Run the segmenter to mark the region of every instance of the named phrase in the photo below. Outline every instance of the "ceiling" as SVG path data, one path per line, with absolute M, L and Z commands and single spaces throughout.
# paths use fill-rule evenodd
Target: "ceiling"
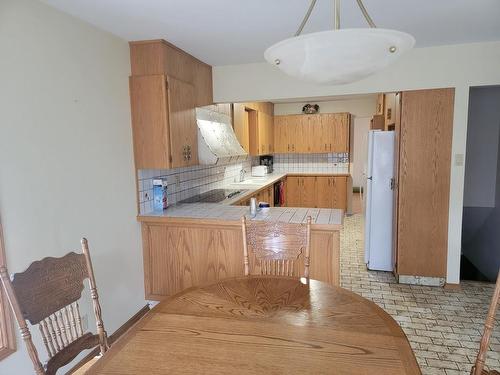
M 165 39 L 211 65 L 223 65 L 262 62 L 264 50 L 269 46 L 294 34 L 304 15 L 310 0 L 70 0 L 41 0 L 46 3 L 110 32 L 126 40 Z M 396 29 L 410 33 L 417 39 L 417 47 L 484 41 L 500 40 L 500 0 L 364 0 L 365 5 L 378 27 Z M 316 6 L 303 33 L 332 29 L 333 0 L 317 0 Z M 366 27 L 355 0 L 341 0 L 341 27 Z

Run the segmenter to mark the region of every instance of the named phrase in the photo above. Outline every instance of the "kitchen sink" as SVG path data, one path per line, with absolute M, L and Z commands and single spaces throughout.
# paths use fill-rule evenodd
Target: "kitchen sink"
M 261 178 L 257 178 L 245 179 L 244 181 L 233 183 L 236 184 L 251 185 L 265 183 L 267 180 L 266 176 Z

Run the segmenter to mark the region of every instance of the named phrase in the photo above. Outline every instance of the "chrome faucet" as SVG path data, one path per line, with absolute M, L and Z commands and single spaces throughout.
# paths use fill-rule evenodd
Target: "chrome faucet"
M 242 182 L 244 181 L 246 171 L 243 169 L 241 169 L 240 172 L 240 176 L 239 181 Z

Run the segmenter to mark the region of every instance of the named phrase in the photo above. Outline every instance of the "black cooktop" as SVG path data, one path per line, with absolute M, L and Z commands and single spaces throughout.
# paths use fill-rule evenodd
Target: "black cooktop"
M 236 196 L 247 190 L 220 189 L 215 189 L 190 197 L 179 202 L 182 203 L 195 203 L 200 202 L 217 203 Z

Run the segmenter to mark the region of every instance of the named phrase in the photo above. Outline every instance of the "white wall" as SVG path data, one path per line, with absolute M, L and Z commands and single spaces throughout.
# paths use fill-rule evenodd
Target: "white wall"
M 142 261 L 139 224 L 135 221 L 136 203 L 128 93 L 129 53 L 126 42 L 36 1 L 28 0 L 1 0 L 0 5 L 0 213 L 4 229 L 7 263 L 10 273 L 24 270 L 31 261 L 48 256 L 60 256 L 71 250 L 78 250 L 80 236 L 88 236 L 100 295 L 106 328 L 111 333 L 144 305 Z M 0 374 L 33 374 L 32 366 L 22 341 L 18 338 L 18 351 L 0 363 Z M 45 357 L 45 349 L 41 344 L 40 353 Z
M 371 121 L 371 117 L 355 117 L 353 125 L 354 147 L 355 152 L 353 157 L 351 173 L 353 180 L 353 187 L 361 187 L 365 186 L 366 178 L 364 174 L 368 156 L 368 133 L 370 129 Z
M 275 67 L 265 63 L 260 63 L 215 67 L 213 76 L 214 86 L 214 99 L 218 102 L 289 99 L 307 97 L 373 93 L 415 89 L 449 87 L 455 87 L 455 103 L 452 160 L 456 154 L 465 154 L 467 126 L 467 115 L 469 86 L 500 84 L 500 42 L 490 42 L 414 49 L 388 69 L 358 82 L 346 85 L 333 86 L 317 85 L 302 82 L 286 76 Z M 459 282 L 459 274 L 462 210 L 464 179 L 464 165 L 452 165 L 451 173 L 447 280 L 450 284 Z
M 308 101 L 300 102 L 274 103 L 274 114 L 279 115 L 300 114 L 304 105 L 308 103 L 320 105 L 320 112 L 325 113 L 348 112 L 358 117 L 371 117 L 376 113 L 377 95 L 369 95 L 358 98 L 347 99 L 339 99 L 323 101 L 316 101 L 312 100 Z

